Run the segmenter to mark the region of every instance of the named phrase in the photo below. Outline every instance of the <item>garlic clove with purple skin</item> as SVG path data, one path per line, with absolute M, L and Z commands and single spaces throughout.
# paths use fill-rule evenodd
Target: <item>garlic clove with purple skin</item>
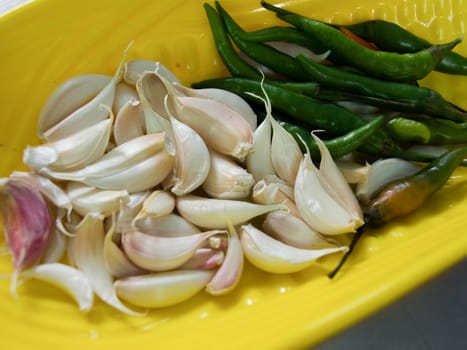
M 11 254 L 14 267 L 14 272 L 12 280 L 11 291 L 14 294 L 16 290 L 16 282 L 18 273 L 26 266 L 31 264 L 38 260 L 45 249 L 52 225 L 52 219 L 46 202 L 39 192 L 29 184 L 23 181 L 15 179 L 7 179 L 3 181 L 3 187 L 0 191 L 0 213 L 2 217 L 5 237 L 9 250 Z

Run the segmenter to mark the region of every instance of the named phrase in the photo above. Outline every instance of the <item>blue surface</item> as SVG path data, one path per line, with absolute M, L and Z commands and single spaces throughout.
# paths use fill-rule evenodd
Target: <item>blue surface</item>
M 467 257 L 465 259 L 428 282 L 375 314 L 312 349 L 317 350 L 409 350 L 467 350 Z

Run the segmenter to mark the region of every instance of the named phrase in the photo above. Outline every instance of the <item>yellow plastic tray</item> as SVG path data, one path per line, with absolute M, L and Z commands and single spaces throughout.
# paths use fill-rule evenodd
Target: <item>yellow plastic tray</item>
M 256 349 L 293 349 L 311 346 L 374 312 L 466 256 L 467 250 L 467 170 L 459 169 L 452 180 L 423 208 L 409 218 L 395 222 L 381 230 L 369 232 L 336 280 L 329 280 L 322 269 L 313 268 L 292 275 L 278 276 L 260 272 L 248 265 L 237 289 L 229 295 L 216 297 L 201 293 L 191 300 L 178 306 L 153 311 L 144 317 L 126 317 L 100 302 L 89 314 L 81 314 L 71 299 L 61 291 L 40 282 L 27 282 L 18 289 L 19 299 L 11 298 L 8 279 L 0 279 L 0 340 L 2 349 L 64 349 L 108 349 L 149 348 L 172 349 L 204 348 L 238 349 L 246 346 Z M 36 120 L 42 104 L 55 87 L 69 77 L 84 73 L 113 73 L 125 47 L 134 40 L 128 59 L 142 58 L 159 60 L 170 68 L 186 83 L 227 74 L 216 53 L 200 0 L 168 1 L 138 0 L 37 0 L 0 18 L 0 176 L 7 176 L 12 170 L 21 168 L 22 151 L 27 144 L 36 144 Z M 297 0 L 282 2 L 288 8 L 326 20 L 348 22 L 372 18 L 383 18 L 400 23 L 417 34 L 436 42 L 457 38 L 467 26 L 467 5 L 465 1 L 411 0 Z M 259 0 L 224 0 L 223 5 L 246 29 L 255 29 L 278 22 L 272 14 L 260 9 Z M 432 74 L 424 83 L 436 88 L 449 99 L 467 109 L 467 78 Z M 11 272 L 10 256 L 3 254 L 0 258 L 0 274 Z M 455 50 L 467 55 L 467 45 L 464 41 Z M 0 245 L 5 251 L 5 242 L 0 237 Z

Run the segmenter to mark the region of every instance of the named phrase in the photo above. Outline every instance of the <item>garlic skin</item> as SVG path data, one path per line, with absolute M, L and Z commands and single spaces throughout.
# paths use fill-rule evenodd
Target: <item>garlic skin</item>
M 23 279 L 37 279 L 51 284 L 58 287 L 68 293 L 78 303 L 80 311 L 85 312 L 89 312 L 94 304 L 94 294 L 89 281 L 82 272 L 70 266 L 59 263 L 48 263 L 32 267 L 20 274 Z
M 203 189 L 210 197 L 220 199 L 244 199 L 248 197 L 254 183 L 254 179 L 252 175 L 247 172 L 244 168 L 240 166 L 230 158 L 213 151 L 211 151 L 210 154 L 211 165 L 207 177 L 202 186 Z
M 197 226 L 212 229 L 222 229 L 227 227 L 228 220 L 234 225 L 239 225 L 255 217 L 274 210 L 287 210 L 285 206 L 281 204 L 267 205 L 261 205 L 248 202 L 233 200 L 227 200 L 206 198 L 193 195 L 187 195 L 177 198 L 176 207 L 181 216 Z
M 17 277 L 18 273 L 25 267 L 37 261 L 44 252 L 51 229 L 52 223 L 52 219 L 47 204 L 44 199 L 38 191 L 26 182 L 16 179 L 2 179 L 2 187 L 0 193 L 0 212 L 2 219 L 5 239 L 12 258 L 14 269 L 11 286 L 11 292 L 15 295 Z
M 250 224 L 242 226 L 240 232 L 241 242 L 245 256 L 250 263 L 262 270 L 272 273 L 282 274 L 298 272 L 308 267 L 321 257 L 338 252 L 346 251 L 348 247 L 342 247 L 312 250 L 296 248 L 285 244 L 267 235 Z
M 111 81 L 112 77 L 99 74 L 86 74 L 70 78 L 56 88 L 46 101 L 39 115 L 38 122 L 38 136 L 42 139 L 42 134 L 74 111 L 80 108 L 99 93 Z
M 165 272 L 155 273 L 147 275 L 118 280 L 114 284 L 116 293 L 122 299 L 134 305 L 147 308 L 157 308 L 166 307 L 180 303 L 189 299 L 202 290 L 208 282 L 213 277 L 213 272 L 208 270 L 177 270 Z
M 225 231 L 214 230 L 191 235 L 175 237 L 161 237 L 142 233 L 137 231 L 127 232 L 123 233 L 122 238 L 122 245 L 125 252 L 128 257 L 135 265 L 147 270 L 154 271 L 164 271 L 176 268 L 187 262 L 204 243 L 210 237 L 221 234 L 225 234 Z
M 141 209 L 144 202 L 148 195 L 147 191 L 133 193 L 129 195 L 129 202 L 121 206 L 116 216 L 115 229 L 116 232 L 120 232 L 129 231 L 134 229 L 133 223 L 134 219 L 137 214 Z
M 260 180 L 254 185 L 252 193 L 252 198 L 253 202 L 260 204 L 267 205 L 278 204 L 282 204 L 286 206 L 290 214 L 300 217 L 300 214 L 293 200 L 288 195 L 288 190 L 284 190 L 284 185 L 274 182 L 268 183 L 264 180 Z

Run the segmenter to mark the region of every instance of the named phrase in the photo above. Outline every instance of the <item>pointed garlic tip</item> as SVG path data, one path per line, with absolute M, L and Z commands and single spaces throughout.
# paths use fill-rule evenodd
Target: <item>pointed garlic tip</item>
M 241 227 L 240 235 L 241 237 L 241 242 L 245 256 L 250 263 L 260 269 L 268 272 L 281 274 L 298 272 L 308 267 L 318 259 L 326 255 L 347 250 L 347 247 L 342 247 L 312 250 L 296 248 L 283 243 L 267 235 L 250 224 Z
M 340 170 L 334 161 L 326 145 L 317 136 L 312 133 L 312 136 L 319 148 L 321 156 L 320 166 L 319 170 L 323 177 L 329 185 L 328 192 L 351 214 L 354 219 L 355 225 L 355 229 L 363 224 L 363 215 L 361 207 L 353 191 Z
M 64 138 L 35 147 L 28 147 L 24 153 L 22 161 L 34 170 L 40 170 L 44 167 L 49 167 L 55 171 L 71 171 L 85 166 L 93 162 L 102 157 L 108 147 L 112 126 L 112 119 L 109 118 L 71 134 Z M 46 150 L 54 150 L 47 158 L 47 156 L 50 152 Z
M 206 286 L 206 290 L 209 294 L 216 295 L 223 295 L 232 291 L 238 284 L 242 275 L 244 262 L 243 250 L 237 233 L 231 221 L 228 219 L 227 224 L 229 232 L 227 252 L 225 253 L 225 257 L 223 262 L 213 277 Z
M 146 233 L 157 236 L 170 237 L 186 236 L 188 235 L 200 233 L 201 231 L 200 229 L 179 215 L 172 213 L 167 215 L 156 217 L 149 217 L 139 220 L 135 221 L 135 228 L 142 233 Z
M 252 198 L 253 202 L 260 204 L 268 205 L 275 204 L 281 204 L 285 205 L 288 209 L 289 213 L 296 216 L 301 216 L 294 202 L 288 195 L 288 191 L 283 191 L 285 185 L 281 186 L 281 184 L 277 183 L 268 183 L 264 180 L 260 180 L 254 185 L 252 193 Z
M 323 234 L 330 235 L 334 235 L 356 231 L 355 230 L 358 224 L 353 215 L 344 208 L 340 202 L 335 199 L 333 191 L 329 184 L 313 163 L 308 152 L 307 152 L 300 165 L 294 188 L 295 196 L 295 203 L 304 221 L 313 229 Z
M 267 213 L 262 226 L 264 232 L 282 242 L 293 247 L 305 249 L 335 247 L 335 245 L 327 240 L 321 235 L 312 229 L 300 218 L 294 215 L 278 211 Z
M 67 193 L 73 205 L 73 209 L 79 214 L 83 216 L 92 213 L 100 214 L 106 217 L 120 210 L 121 205 L 128 203 L 130 199 L 129 194 L 126 190 L 103 190 L 80 183 L 76 182 L 68 182 L 66 189 Z
M 252 174 L 256 180 L 264 179 L 263 178 L 268 175 L 274 175 L 275 171 L 273 167 L 271 156 L 271 148 L 272 128 L 270 118 L 265 118 L 254 132 L 252 151 L 246 158 L 246 164 L 248 172 Z
M 175 183 L 171 190 L 176 196 L 181 196 L 189 193 L 201 186 L 208 176 L 211 164 L 209 151 L 205 143 L 199 134 L 195 130 L 174 118 L 170 118 L 175 142 L 176 153 L 175 158 Z
M 114 103 L 113 101 L 112 110 L 115 115 L 117 115 L 123 106 L 127 105 L 130 100 L 138 100 L 138 96 L 135 87 L 129 85 L 124 82 L 121 82 L 116 85 Z
M 93 290 L 100 299 L 109 305 L 122 312 L 131 315 L 140 316 L 141 314 L 125 306 L 117 296 L 114 289 L 113 283 L 113 279 L 107 269 L 103 252 L 104 250 L 104 239 L 105 235 L 103 221 L 103 217 L 94 215 L 86 215 L 77 228 L 75 236 L 70 242 L 72 243 L 72 251 L 71 256 L 78 269 L 86 276 Z
M 163 271 L 176 268 L 187 262 L 204 243 L 211 236 L 224 233 L 225 231 L 214 230 L 186 236 L 174 237 L 160 237 L 142 233 L 137 231 L 127 232 L 122 235 L 122 245 L 125 252 L 129 259 L 136 265 L 144 269 L 152 271 Z
M 40 138 L 42 134 L 74 111 L 78 109 L 92 99 L 111 81 L 112 77 L 98 74 L 89 74 L 85 75 L 80 75 L 72 78 L 59 85 L 50 96 L 44 105 L 39 115 L 38 122 L 38 132 Z
M 244 168 L 239 165 L 232 159 L 227 156 L 211 151 L 210 154 L 211 164 L 209 172 L 205 181 L 202 186 L 203 189 L 210 197 L 220 199 L 244 199 L 248 197 L 254 182 L 253 176 L 247 172 Z
M 368 175 L 365 181 L 357 185 L 356 193 L 358 198 L 364 203 L 368 202 L 373 195 L 386 185 L 393 181 L 400 179 L 406 176 L 410 176 L 421 169 L 419 167 L 411 162 L 402 159 L 394 158 L 386 158 L 388 159 L 377 160 L 369 166 Z
M 49 142 L 64 138 L 82 129 L 93 125 L 107 118 L 109 114 L 109 110 L 101 108 L 101 105 L 112 106 L 114 101 L 116 85 L 118 84 L 121 78 L 121 73 L 129 46 L 127 47 L 117 68 L 113 77 L 103 89 L 93 98 L 80 108 L 75 110 L 42 133 L 42 137 Z
M 11 254 L 16 275 L 26 266 L 31 264 L 38 260 L 44 251 L 50 233 L 52 222 L 51 216 L 46 202 L 38 190 L 26 182 L 18 179 L 8 179 L 0 191 L 0 213 L 2 217 L 5 239 Z M 12 284 L 17 283 L 13 279 Z
M 130 277 L 126 279 L 117 280 L 114 285 L 117 295 L 124 300 L 134 305 L 147 308 L 158 308 L 170 306 L 180 303 L 189 299 L 201 291 L 212 277 L 213 272 L 208 270 L 175 270 L 173 271 L 155 273 L 142 276 Z
M 162 190 L 156 190 L 149 195 L 144 201 L 141 209 L 135 217 L 132 222 L 132 226 L 135 226 L 135 223 L 139 220 L 147 218 L 153 218 L 167 215 L 173 212 L 175 205 L 175 198 L 170 192 Z
M 222 154 L 230 155 L 238 159 L 243 160 L 252 151 L 253 131 L 251 127 L 240 114 L 223 104 L 214 100 L 203 98 L 179 96 L 175 98 L 175 103 L 176 115 L 179 120 L 193 129 L 199 134 L 210 148 Z
M 175 85 L 176 88 L 187 96 L 196 97 L 201 97 L 214 100 L 219 102 L 227 106 L 238 113 L 246 120 L 254 131 L 257 127 L 257 115 L 251 107 L 243 98 L 236 94 L 226 90 L 214 88 L 194 89 L 189 88 L 182 85 Z
M 35 266 L 21 273 L 21 277 L 25 279 L 37 279 L 49 283 L 63 290 L 73 297 L 73 298 L 78 304 L 81 311 L 86 312 L 90 311 L 94 302 L 94 294 L 88 279 L 86 277 L 82 272 L 70 266 L 60 263 L 48 263 Z
M 177 198 L 176 207 L 181 216 L 197 226 L 212 229 L 219 229 L 226 228 L 226 223 L 230 220 L 233 225 L 239 225 L 253 218 L 274 210 L 288 210 L 283 204 L 265 205 L 261 205 L 243 201 L 233 200 L 214 199 L 201 197 L 193 195 L 186 195 Z
M 121 107 L 116 116 L 113 130 L 113 134 L 116 145 L 118 146 L 126 142 L 136 138 L 142 136 L 146 133 L 144 117 L 144 113 L 141 102 L 136 99 L 130 99 L 126 104 Z

